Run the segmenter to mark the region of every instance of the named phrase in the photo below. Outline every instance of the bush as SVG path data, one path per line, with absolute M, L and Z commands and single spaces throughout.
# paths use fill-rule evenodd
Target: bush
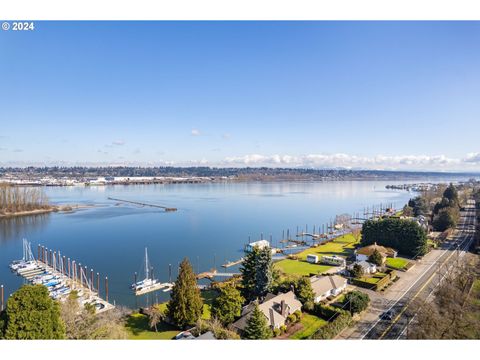
M 302 316 L 302 312 L 299 310 L 298 310 L 293 313 L 296 317 L 297 318 L 296 322 L 299 322 L 300 321 Z
M 326 325 L 320 328 L 317 332 L 313 334 L 312 339 L 332 339 L 352 323 L 352 318 L 350 313 L 344 311 L 340 311 L 336 317 Z
M 292 324 L 296 322 L 297 320 L 297 316 L 293 313 L 287 316 L 287 321 L 288 323 L 292 323 Z
M 280 335 L 281 335 L 282 332 L 281 331 L 279 328 L 274 328 L 273 333 L 274 337 L 276 337 Z
M 282 325 L 280 328 L 281 333 L 285 333 L 287 330 L 287 326 L 286 325 Z

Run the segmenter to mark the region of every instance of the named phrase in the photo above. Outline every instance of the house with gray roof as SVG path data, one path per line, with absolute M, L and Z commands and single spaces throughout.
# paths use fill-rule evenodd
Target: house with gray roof
M 337 296 L 345 290 L 347 286 L 347 279 L 337 275 L 328 275 L 324 276 L 320 275 L 318 276 L 314 276 L 310 278 L 311 285 L 315 296 L 314 301 L 317 303 L 331 296 Z

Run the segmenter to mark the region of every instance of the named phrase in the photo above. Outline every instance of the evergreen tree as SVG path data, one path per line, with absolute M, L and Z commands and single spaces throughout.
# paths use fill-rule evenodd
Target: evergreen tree
M 457 220 L 459 217 L 459 213 L 458 208 L 447 208 L 440 210 L 438 214 L 435 218 L 433 224 L 436 231 L 444 231 L 450 228 L 455 228 L 457 224 Z
M 242 274 L 242 287 L 243 295 L 246 299 L 251 300 L 265 296 L 271 289 L 273 281 L 273 268 L 272 261 L 271 250 L 268 246 L 262 249 L 255 247 L 251 251 L 246 254 L 240 270 Z
M 11 296 L 8 300 L 6 310 L 5 339 L 61 339 L 65 338 L 65 326 L 60 316 L 60 309 L 59 304 L 50 297 L 47 288 L 42 285 L 24 285 Z
M 378 266 L 382 266 L 383 264 L 383 257 L 380 252 L 376 249 L 375 249 L 373 253 L 368 258 L 370 262 Z
M 295 288 L 295 292 L 298 299 L 303 305 L 305 310 L 312 310 L 314 306 L 314 301 L 315 295 L 312 288 L 310 279 L 307 277 L 303 277 L 299 279 Z
M 228 285 L 220 288 L 220 295 L 214 299 L 212 306 L 212 317 L 216 318 L 224 325 L 232 323 L 235 319 L 241 315 L 242 306 L 245 300 L 241 295 L 239 291 L 232 285 Z
M 362 266 L 361 266 L 358 264 L 354 264 L 351 270 L 350 271 L 351 276 L 355 278 L 359 278 L 359 277 L 363 276 L 364 272 Z
M 243 333 L 243 338 L 246 339 L 256 340 L 259 339 L 268 339 L 272 336 L 272 332 L 268 324 L 267 319 L 264 315 L 259 308 L 257 303 L 255 303 L 255 306 L 250 316 L 247 321 L 245 329 Z
M 447 199 L 452 203 L 457 204 L 459 203 L 458 192 L 455 186 L 451 183 L 450 184 L 445 190 L 443 194 L 443 197 Z
M 345 308 L 346 310 L 350 310 L 351 315 L 358 313 L 366 309 L 367 308 L 370 301 L 369 295 L 359 291 L 353 291 L 346 294 L 344 300 L 344 304 L 346 304 Z
M 173 323 L 182 328 L 195 324 L 202 314 L 203 304 L 199 289 L 197 287 L 196 277 L 189 261 L 185 258 L 180 265 L 179 274 L 171 293 L 171 298 L 167 305 L 167 314 Z

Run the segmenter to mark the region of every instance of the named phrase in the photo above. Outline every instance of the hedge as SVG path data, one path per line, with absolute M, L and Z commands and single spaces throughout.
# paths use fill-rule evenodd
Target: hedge
M 396 270 L 387 270 L 386 273 L 385 271 L 386 275 L 376 283 L 374 284 L 370 282 L 363 281 L 359 279 L 355 279 L 355 278 L 351 280 L 352 284 L 356 285 L 360 287 L 370 289 L 376 291 L 380 290 L 393 280 L 396 276 Z
M 335 318 L 326 325 L 319 329 L 317 332 L 312 335 L 311 339 L 332 339 L 336 336 L 347 327 L 351 325 L 352 321 L 352 316 L 347 312 L 341 310 Z

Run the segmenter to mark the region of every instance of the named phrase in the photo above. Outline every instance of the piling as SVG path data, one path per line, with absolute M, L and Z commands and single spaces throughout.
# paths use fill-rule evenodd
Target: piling
M 93 269 L 91 269 L 90 276 L 91 288 L 92 286 L 92 292 L 94 289 L 94 274 Z
M 0 288 L 0 297 L 1 301 L 0 306 L 0 311 L 3 311 L 4 309 L 4 285 L 1 285 Z
M 106 298 L 107 303 L 108 301 L 108 277 L 105 277 L 105 284 Z
M 99 297 L 100 295 L 100 277 L 98 271 L 97 273 L 97 291 Z
M 135 272 L 134 275 L 134 284 L 138 283 L 137 282 L 137 272 Z

